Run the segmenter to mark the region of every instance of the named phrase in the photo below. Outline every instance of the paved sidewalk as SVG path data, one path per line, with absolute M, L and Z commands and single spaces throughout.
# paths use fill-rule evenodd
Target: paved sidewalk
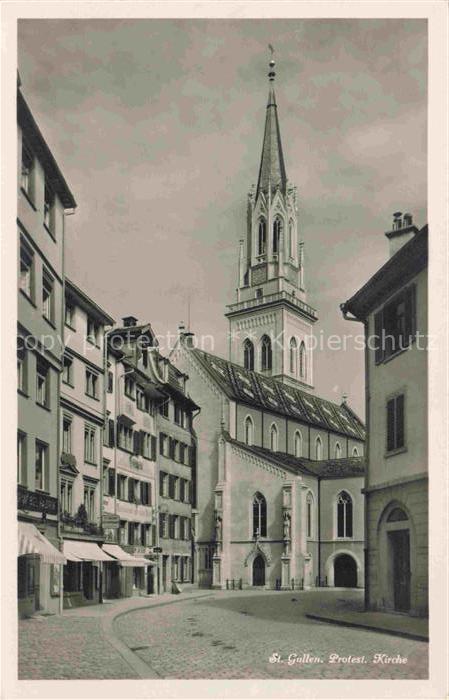
M 212 593 L 193 589 L 178 595 L 167 594 L 107 601 L 102 604 L 82 607 L 63 611 L 62 615 L 48 616 L 36 616 L 29 619 L 19 620 L 18 626 L 19 642 L 18 646 L 19 668 L 18 676 L 20 680 L 61 679 L 135 679 L 152 677 L 147 666 L 116 637 L 113 628 L 113 620 L 130 611 L 166 605 L 170 605 L 211 594 Z
M 306 612 L 306 617 L 313 620 L 342 626 L 360 628 L 381 633 L 422 641 L 429 641 L 428 619 L 413 617 L 404 614 L 369 611 L 364 610 L 363 600 L 361 598 L 349 600 L 340 599 L 329 596 L 327 600 L 325 595 L 319 607 L 313 608 Z

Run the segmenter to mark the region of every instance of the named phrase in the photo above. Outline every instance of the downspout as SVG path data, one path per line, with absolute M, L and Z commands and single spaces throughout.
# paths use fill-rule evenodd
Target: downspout
M 321 483 L 321 479 L 318 475 L 318 536 L 318 586 L 321 587 L 321 528 L 321 489 L 320 487 Z
M 62 291 L 60 327 L 61 331 L 60 337 L 61 349 L 61 366 L 58 374 L 57 389 L 57 429 L 56 448 L 57 452 L 56 457 L 56 477 L 57 499 L 58 506 L 57 513 L 57 537 L 60 551 L 63 552 L 63 541 L 61 529 L 61 507 L 60 500 L 61 488 L 60 465 L 60 459 L 61 455 L 60 450 L 61 414 L 61 377 L 65 344 L 64 336 L 65 322 L 65 257 L 64 253 L 65 247 L 65 211 L 64 213 L 63 220 L 61 261 L 62 265 Z M 59 572 L 59 614 L 63 613 L 63 565 L 60 565 Z
M 103 335 L 103 408 L 102 412 L 103 416 L 103 431 L 101 443 L 100 475 L 100 509 L 99 507 L 100 532 L 103 532 L 103 521 L 104 499 L 104 486 L 103 463 L 103 454 L 105 434 L 107 429 L 105 424 L 106 418 L 106 405 L 107 383 L 108 370 L 107 367 L 107 338 L 108 332 L 104 328 Z M 99 573 L 100 577 L 99 594 L 99 602 L 103 604 L 104 592 L 104 578 L 103 574 L 104 566 L 104 562 L 99 562 Z
M 199 406 L 196 413 L 192 412 L 191 421 L 191 427 L 190 431 L 193 443 L 195 444 L 195 495 L 192 490 L 192 501 L 194 501 L 195 506 L 195 510 L 198 510 L 197 496 L 198 472 L 198 442 L 196 434 L 193 428 L 193 422 L 202 410 Z M 195 541 L 197 528 L 192 528 L 192 509 L 193 503 L 191 503 L 191 524 L 190 528 L 191 544 L 191 567 L 190 576 L 192 585 L 195 581 L 195 572 L 196 568 L 195 553 Z
M 364 602 L 365 610 L 369 610 L 369 591 L 368 558 L 369 549 L 367 540 L 368 526 L 368 506 L 367 489 L 369 485 L 368 481 L 369 445 L 370 388 L 369 377 L 369 354 L 368 341 L 369 325 L 367 319 L 363 320 L 352 316 L 348 316 L 348 310 L 345 304 L 341 304 L 340 307 L 344 320 L 363 323 L 364 327 L 365 347 L 365 354 L 364 358 L 365 364 L 365 439 L 364 454 L 366 467 L 364 478 L 364 494 L 365 498 L 364 519 Z

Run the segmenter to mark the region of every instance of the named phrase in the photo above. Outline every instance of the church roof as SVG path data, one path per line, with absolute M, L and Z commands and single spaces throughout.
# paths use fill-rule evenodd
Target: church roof
M 228 433 L 224 433 L 225 437 L 228 442 L 237 446 L 252 454 L 268 460 L 281 467 L 298 474 L 303 474 L 316 477 L 322 479 L 345 478 L 352 477 L 361 477 L 365 475 L 366 462 L 364 457 L 356 457 L 314 461 L 302 457 L 298 458 L 283 452 L 273 452 L 268 449 L 253 445 L 250 446 L 245 443 L 232 439 Z
M 287 179 L 282 148 L 274 88 L 270 86 L 269 94 L 266 113 L 265 127 L 260 167 L 259 172 L 256 196 L 257 197 L 260 191 L 268 192 L 269 188 L 273 191 L 279 186 L 284 195 L 286 191 Z
M 359 440 L 365 440 L 365 429 L 363 423 L 345 403 L 338 405 L 328 400 L 314 396 L 300 389 L 284 384 L 277 380 L 249 370 L 214 355 L 198 349 L 190 349 L 192 353 L 229 398 L 252 406 L 295 419 L 301 422 L 341 434 Z

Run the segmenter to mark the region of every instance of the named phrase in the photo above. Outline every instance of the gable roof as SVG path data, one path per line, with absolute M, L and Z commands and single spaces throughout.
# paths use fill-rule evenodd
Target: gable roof
M 345 403 L 338 405 L 330 401 L 312 395 L 300 389 L 284 384 L 277 380 L 249 370 L 216 356 L 193 347 L 189 352 L 193 353 L 201 365 L 229 398 L 248 405 L 295 419 L 301 422 L 344 435 L 359 440 L 365 440 L 365 429 L 363 423 Z
M 312 476 L 322 479 L 326 479 L 356 477 L 363 477 L 365 473 L 366 462 L 364 457 L 356 457 L 315 461 L 304 458 L 298 458 L 283 452 L 273 452 L 268 449 L 253 445 L 249 445 L 233 439 L 228 433 L 223 433 L 226 441 L 237 446 L 249 453 L 258 456 L 294 473 Z

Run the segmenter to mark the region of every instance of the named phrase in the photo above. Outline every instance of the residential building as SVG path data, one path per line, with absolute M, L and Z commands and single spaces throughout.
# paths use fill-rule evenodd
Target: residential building
M 64 608 L 97 603 L 102 600 L 102 563 L 112 559 L 100 549 L 104 539 L 102 523 L 102 450 L 105 407 L 105 363 L 104 340 L 105 328 L 113 324 L 113 319 L 71 281 L 66 278 L 65 285 L 64 335 L 64 349 L 61 390 L 60 459 L 60 503 L 61 535 L 63 539 L 63 549 L 67 562 L 64 566 Z
M 366 390 L 368 451 L 365 487 L 366 510 L 366 607 L 373 610 L 396 611 L 424 617 L 428 614 L 428 490 L 427 359 L 427 280 L 428 226 L 419 229 L 413 225 L 411 214 L 394 213 L 392 229 L 386 233 L 390 243 L 390 259 L 342 307 L 345 317 L 365 323 L 366 349 Z
M 59 549 L 58 520 L 59 410 L 60 374 L 62 370 L 63 302 L 64 277 L 63 262 L 65 212 L 76 208 L 76 202 L 43 136 L 21 91 L 19 78 L 17 91 L 18 155 L 17 183 L 18 275 L 18 337 L 17 356 L 18 378 L 18 512 L 19 528 L 18 575 L 18 607 L 20 615 L 30 615 L 37 611 L 53 613 L 59 611 L 61 587 L 61 566 L 65 560 Z
M 280 587 L 326 585 L 363 586 L 363 489 L 365 428 L 345 400 L 339 405 L 313 395 L 313 327 L 318 315 L 308 302 L 304 278 L 304 248 L 298 224 L 298 201 L 295 188 L 287 179 L 274 88 L 274 61 L 270 61 L 270 83 L 258 184 L 249 194 L 246 241 L 240 243 L 237 301 L 229 306 L 226 315 L 230 324 L 230 362 L 199 349 L 193 333 L 182 330 L 170 359 L 188 377 L 192 393 L 202 410 L 196 421 L 197 454 L 196 507 L 198 511 L 196 527 L 196 576 L 201 586 L 222 588 L 230 585 Z

